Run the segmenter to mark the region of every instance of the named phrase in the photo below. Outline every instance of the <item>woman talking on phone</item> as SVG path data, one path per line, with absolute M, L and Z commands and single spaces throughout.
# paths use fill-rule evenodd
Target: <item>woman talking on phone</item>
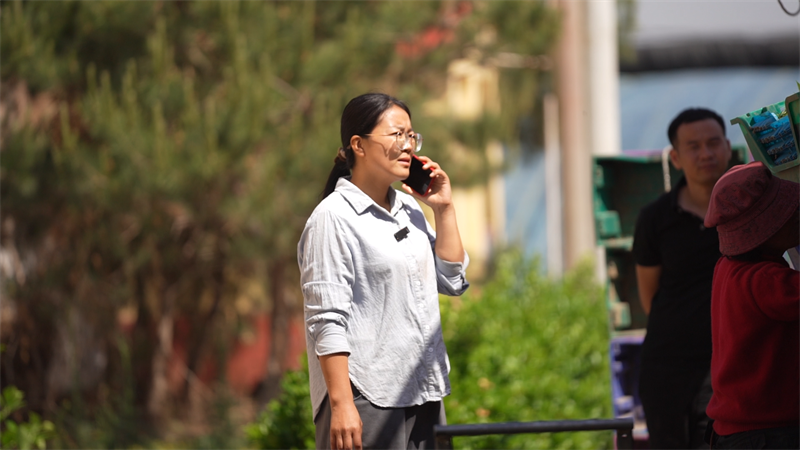
M 461 295 L 469 286 L 464 274 L 469 261 L 461 242 L 447 174 L 435 162 L 423 156 L 412 174 L 429 182 L 429 186 L 415 186 L 422 194 L 403 183 L 403 192 L 393 189 L 391 183 L 410 179 L 412 163 L 422 145 L 422 136 L 413 131 L 408 107 L 403 102 L 384 94 L 364 94 L 349 101 L 341 116 L 341 143 L 320 204 L 309 218 L 297 248 L 304 302 L 311 397 L 313 406 L 317 448 L 347 449 L 372 448 L 433 448 L 433 425 L 445 423 L 442 398 L 450 393 L 449 364 L 441 330 L 438 294 Z M 432 230 L 415 198 L 432 207 L 437 232 Z

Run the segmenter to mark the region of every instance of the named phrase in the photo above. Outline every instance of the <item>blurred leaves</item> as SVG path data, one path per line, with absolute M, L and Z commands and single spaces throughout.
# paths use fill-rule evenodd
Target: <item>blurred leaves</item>
M 306 360 L 302 369 L 290 371 L 284 375 L 281 385 L 281 393 L 279 397 L 269 403 L 264 411 L 260 414 L 256 420 L 244 429 L 250 443 L 258 449 L 304 449 L 315 448 L 315 430 L 310 399 L 308 368 Z
M 25 405 L 24 398 L 24 394 L 16 388 L 12 386 L 5 388 L 2 392 L 2 404 L 0 404 L 0 422 L 6 420 L 10 414 L 20 409 Z
M 443 308 L 443 328 L 450 358 L 452 394 L 446 400 L 448 424 L 610 418 L 612 414 L 608 354 L 608 330 L 601 288 L 595 283 L 591 266 L 587 263 L 569 273 L 560 281 L 549 280 L 540 274 L 537 261 L 526 260 L 514 251 L 499 258 L 496 274 L 478 295 L 467 293 L 463 299 L 447 298 Z M 455 438 L 456 448 L 607 448 L 611 446 L 609 432 L 584 432 Z
M 0 430 L 0 442 L 2 448 L 27 450 L 35 448 L 42 450 L 46 448 L 47 441 L 55 436 L 55 428 L 52 422 L 41 419 L 39 415 L 33 412 L 28 412 L 28 420 L 24 422 L 19 422 L 8 417 L 25 406 L 24 393 L 12 385 L 4 388 L 0 397 L 0 423 L 2 423 L 2 430 Z
M 74 310 L 101 344 L 77 345 L 78 349 L 102 347 L 109 357 L 108 374 L 125 364 L 116 343 L 121 334 L 130 340 L 135 404 L 151 404 L 153 379 L 167 376 L 157 361 L 169 351 L 168 325 L 174 317 L 187 317 L 191 323 L 187 367 L 192 372 L 214 339 L 229 345 L 239 318 L 234 304 L 245 279 L 259 279 L 269 293 L 297 299 L 297 271 L 287 270 L 281 277 L 269 276 L 267 268 L 293 265 L 299 233 L 318 200 L 339 144 L 339 116 L 348 99 L 368 91 L 385 91 L 411 104 L 415 128 L 426 135 L 426 154 L 448 168 L 455 183 L 467 184 L 483 180 L 486 142 L 503 138 L 513 145 L 519 118 L 533 113 L 541 83 L 535 70 L 517 70 L 501 76 L 502 107 L 466 123 L 422 106 L 444 96 L 449 62 L 468 57 L 483 65 L 496 51 L 545 54 L 556 33 L 557 17 L 543 2 L 386 2 L 382 1 L 138 2 L 93 1 L 25 2 L 17 0 L 1 4 L 0 51 L 3 55 L 0 183 L 3 223 L 2 247 L 19 253 L 28 281 L 4 280 L 4 289 L 19 308 L 19 318 L 11 335 L 33 356 L 4 356 L 4 372 L 23 380 L 19 387 L 38 403 L 66 394 L 48 390 L 48 372 L 60 369 L 37 362 L 54 360 L 52 339 L 63 339 L 51 330 Z M 134 311 L 131 331 L 119 318 L 122 311 Z M 103 385 L 119 391 L 122 382 L 106 374 Z
M 481 292 L 469 291 L 463 298 L 442 296 L 443 331 L 450 361 L 451 395 L 445 398 L 447 424 L 462 424 L 611 418 L 612 413 L 608 353 L 609 338 L 602 289 L 595 282 L 591 265 L 587 263 L 570 272 L 561 280 L 549 280 L 541 276 L 537 261 L 525 260 L 518 252 L 508 252 L 499 257 L 496 271 Z M 314 448 L 314 436 L 307 372 L 306 368 L 287 373 L 282 384 L 282 394 L 246 429 L 250 442 L 259 448 Z M 575 449 L 612 448 L 611 432 L 571 432 L 544 434 L 497 435 L 455 438 L 454 447 L 459 449 L 544 448 Z

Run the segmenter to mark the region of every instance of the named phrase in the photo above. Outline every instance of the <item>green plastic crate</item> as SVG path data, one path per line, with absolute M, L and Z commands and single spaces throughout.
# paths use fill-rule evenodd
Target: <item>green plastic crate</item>
M 606 301 L 612 330 L 616 333 L 634 329 L 645 329 L 647 317 L 640 304 L 635 271 L 635 262 L 632 252 L 633 236 L 636 222 L 641 209 L 666 191 L 663 169 L 663 151 L 638 151 L 615 156 L 597 156 L 593 158 L 593 204 L 597 245 L 604 248 L 606 267 Z M 747 163 L 747 148 L 743 146 L 732 147 L 730 166 Z M 670 188 L 675 187 L 683 174 L 668 163 Z
M 751 153 L 754 159 L 763 163 L 778 177 L 800 183 L 800 149 L 798 137 L 800 133 L 800 93 L 796 93 L 786 98 L 784 102 L 779 102 L 731 119 L 730 124 L 738 124 L 744 136 Z M 771 157 L 767 154 L 764 146 L 756 137 L 750 128 L 754 117 L 767 111 L 780 115 L 786 110 L 790 119 L 792 135 L 794 139 L 795 149 L 799 157 L 794 160 L 776 166 Z

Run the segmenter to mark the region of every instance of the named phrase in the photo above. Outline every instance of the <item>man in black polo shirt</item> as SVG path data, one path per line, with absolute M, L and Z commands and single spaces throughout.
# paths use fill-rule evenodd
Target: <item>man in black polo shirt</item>
M 707 109 L 687 109 L 679 114 L 669 126 L 668 135 L 673 148 L 670 153 L 672 164 L 685 175 L 673 189 L 642 209 L 636 224 L 633 247 L 640 300 L 648 317 L 647 332 L 642 348 L 639 385 L 639 391 L 648 427 L 651 449 L 701 448 L 707 419 L 705 410 L 712 393 L 710 384 L 711 338 L 710 302 L 713 271 L 720 254 L 716 229 L 706 229 L 703 223 L 714 184 L 726 172 L 731 156 L 730 142 L 726 139 L 724 123 L 719 115 Z

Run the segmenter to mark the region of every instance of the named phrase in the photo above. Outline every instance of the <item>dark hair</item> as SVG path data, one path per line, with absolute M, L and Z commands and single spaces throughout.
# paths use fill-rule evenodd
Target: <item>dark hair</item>
M 354 98 L 346 105 L 342 113 L 340 131 L 340 135 L 342 144 L 334 161 L 334 166 L 329 175 L 322 197 L 324 199 L 333 192 L 340 177 L 349 175 L 355 161 L 353 150 L 350 145 L 350 140 L 352 136 L 369 134 L 377 125 L 385 111 L 394 106 L 398 106 L 411 116 L 409 108 L 400 100 L 382 93 L 367 93 Z
M 680 125 L 708 119 L 712 119 L 719 123 L 725 137 L 725 125 L 722 117 L 715 112 L 704 108 L 690 108 L 683 111 L 675 117 L 669 126 L 668 131 L 668 138 L 674 149 L 678 147 L 676 145 L 677 137 L 677 131 Z

